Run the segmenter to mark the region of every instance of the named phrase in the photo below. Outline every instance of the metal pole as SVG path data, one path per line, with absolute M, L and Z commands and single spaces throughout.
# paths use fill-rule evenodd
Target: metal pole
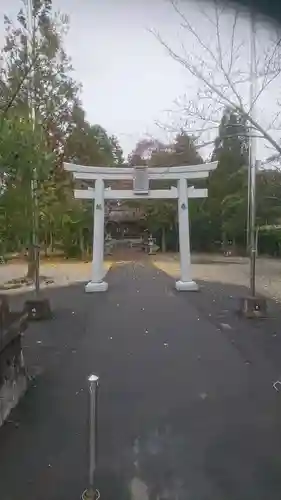
M 38 218 L 38 203 L 37 192 L 38 182 L 36 165 L 33 165 L 32 173 L 31 188 L 32 212 L 32 236 L 33 256 L 35 263 L 35 273 L 34 280 L 36 297 L 38 297 L 40 290 L 39 267 L 40 269 L 40 256 L 38 240 L 39 219 Z M 34 63 L 34 34 L 33 11 L 33 0 L 27 0 L 27 13 L 28 41 L 27 43 L 28 55 L 31 61 L 31 69 L 29 77 L 28 99 L 29 115 L 32 124 L 33 134 L 35 130 L 36 118 L 34 96 L 35 92 Z
M 256 161 L 251 168 L 252 172 L 251 177 L 252 177 L 251 182 L 251 207 L 250 230 L 250 246 L 251 250 L 250 259 L 250 284 L 251 296 L 255 297 L 255 282 L 256 260 L 256 232 L 255 228 L 256 206 Z
M 256 229 L 256 240 L 255 244 L 256 248 L 256 257 L 258 256 L 258 252 L 259 240 L 259 226 L 257 226 Z
M 249 138 L 249 154 L 248 175 L 248 182 L 247 187 L 248 185 L 247 194 L 247 225 L 246 232 L 247 230 L 246 241 L 246 245 L 247 255 L 249 254 L 250 256 L 250 228 L 251 208 L 251 200 L 250 202 L 251 196 L 251 169 L 250 164 L 251 160 L 250 149 L 250 142 L 251 138 Z M 248 132 L 250 136 L 249 130 L 248 128 Z
M 99 497 L 99 493 L 95 486 L 95 474 L 97 459 L 97 410 L 99 377 L 93 374 L 88 377 L 89 389 L 89 431 L 88 454 L 88 489 L 83 493 L 82 498 L 84 500 L 97 500 Z
M 250 254 L 250 292 L 252 296 L 255 296 L 255 275 L 256 253 L 255 228 L 256 212 L 256 138 L 251 136 L 249 138 L 249 174 L 248 178 L 250 185 L 248 191 L 249 195 L 249 232 Z M 251 17 L 251 42 L 250 65 L 250 113 L 253 118 L 255 115 L 255 102 L 254 102 L 256 95 L 256 27 L 254 10 L 252 8 Z

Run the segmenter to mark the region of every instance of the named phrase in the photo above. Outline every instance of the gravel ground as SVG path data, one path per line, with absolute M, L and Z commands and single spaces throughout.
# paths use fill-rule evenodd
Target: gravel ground
M 192 258 L 192 278 L 196 280 L 200 280 L 208 282 L 216 282 L 224 284 L 231 284 L 239 286 L 248 286 L 249 282 L 249 263 L 247 258 L 236 258 L 213 255 L 194 255 Z M 279 301 L 281 300 L 281 261 L 276 259 L 262 258 L 258 258 L 256 269 L 256 288 L 259 293 Z M 155 265 L 169 275 L 177 279 L 180 275 L 179 255 L 169 254 L 158 254 L 153 260 Z
M 209 282 L 218 282 L 224 284 L 243 286 L 248 286 L 249 282 L 249 264 L 247 258 L 233 257 L 225 257 L 217 255 L 203 255 L 192 255 L 192 275 L 193 279 Z M 58 262 L 43 262 L 41 265 L 41 275 L 46 276 L 54 281 L 53 285 L 48 283 L 47 287 L 62 286 L 86 281 L 90 279 L 91 271 L 91 263 L 71 261 L 70 262 L 60 261 Z M 265 258 L 258 258 L 257 263 L 256 286 L 259 293 L 279 301 L 281 301 L 281 260 Z M 179 258 L 177 254 L 159 254 L 152 258 L 155 265 L 169 275 L 177 279 L 180 274 Z M 13 263 L 0 266 L 0 286 L 10 280 L 20 278 L 26 274 L 26 263 Z M 139 254 L 133 253 L 133 260 L 139 260 L 145 258 L 143 254 Z M 9 294 L 19 293 L 26 290 L 26 286 L 24 288 L 8 291 Z M 112 264 L 111 260 L 106 260 L 104 265 L 107 272 Z M 114 256 L 113 260 L 122 260 L 122 253 Z M 127 260 L 129 256 L 125 255 L 124 259 Z
M 64 286 L 81 282 L 89 281 L 91 274 L 91 262 L 78 262 L 74 261 L 64 262 L 57 261 L 59 262 L 43 262 L 40 267 L 40 274 L 52 279 L 54 282 L 47 285 L 42 285 L 43 287 Z M 9 281 L 15 279 L 25 276 L 27 269 L 26 263 L 20 262 L 18 263 L 13 263 L 2 265 L 0 267 L 0 286 L 3 285 Z M 12 294 L 26 291 L 29 287 L 21 287 L 23 288 L 12 290 L 8 290 L 7 293 Z M 110 261 L 106 260 L 104 263 L 105 270 L 107 272 L 111 265 Z

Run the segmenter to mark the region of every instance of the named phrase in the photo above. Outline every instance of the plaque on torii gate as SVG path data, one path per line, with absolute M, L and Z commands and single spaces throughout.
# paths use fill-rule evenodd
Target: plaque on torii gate
M 149 186 L 148 167 L 146 166 L 135 166 L 134 168 L 133 181 L 133 190 L 135 195 L 144 195 L 149 193 Z
M 210 172 L 216 169 L 218 161 L 190 166 L 162 167 L 146 167 L 142 166 L 132 167 L 90 167 L 68 163 L 64 163 L 64 169 L 73 174 L 74 179 L 86 181 L 95 181 L 95 187 L 86 189 L 74 189 L 75 198 L 93 200 L 94 204 L 93 256 L 91 277 L 85 288 L 85 292 L 98 292 L 108 290 L 108 285 L 104 278 L 106 273 L 103 262 L 104 258 L 104 234 L 105 200 L 164 199 L 178 199 L 178 207 L 179 236 L 180 258 L 180 278 L 176 283 L 176 290 L 181 291 L 193 291 L 198 290 L 198 285 L 192 280 L 191 273 L 190 244 L 189 215 L 188 198 L 203 198 L 208 196 L 207 189 L 196 189 L 192 186 L 188 186 L 188 180 L 207 178 Z M 105 188 L 104 181 L 112 181 L 115 180 L 133 180 L 133 189 L 117 189 Z M 177 180 L 177 186 L 166 189 L 149 189 L 149 180 Z

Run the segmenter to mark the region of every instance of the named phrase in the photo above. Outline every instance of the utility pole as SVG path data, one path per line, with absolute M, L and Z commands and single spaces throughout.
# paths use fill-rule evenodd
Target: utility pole
M 251 296 L 255 297 L 255 273 L 256 251 L 255 225 L 256 215 L 256 155 L 257 151 L 256 144 L 257 139 L 250 134 L 249 141 L 249 189 L 248 193 L 249 195 L 249 235 L 250 257 L 250 290 Z M 252 8 L 251 15 L 251 32 L 250 65 L 250 114 L 252 118 L 255 118 L 255 114 L 256 106 L 255 102 L 256 94 L 256 80 L 257 76 L 256 67 L 256 22 L 254 10 Z
M 249 296 L 241 300 L 241 313 L 250 318 L 257 317 L 264 317 L 266 314 L 266 300 L 262 297 L 256 297 L 256 253 L 257 249 L 256 226 L 256 173 L 258 165 L 257 156 L 257 138 L 250 134 L 251 127 L 248 122 L 249 138 L 249 156 L 248 179 L 248 203 L 247 226 L 247 246 L 250 251 L 250 271 Z M 250 93 L 249 97 L 250 105 L 249 113 L 252 118 L 255 119 L 256 106 L 257 86 L 256 49 L 256 17 L 253 3 L 250 15 Z
M 27 27 L 28 29 L 27 46 L 28 55 L 31 62 L 31 69 L 29 77 L 28 90 L 28 97 L 29 117 L 32 124 L 32 129 L 34 134 L 36 123 L 35 100 L 35 74 L 34 61 L 35 57 L 34 50 L 34 38 L 35 34 L 34 31 L 33 8 L 33 0 L 27 0 Z M 32 165 L 31 195 L 32 205 L 32 243 L 33 251 L 32 253 L 35 265 L 35 273 L 34 277 L 35 291 L 36 298 L 38 298 L 40 290 L 40 281 L 39 277 L 40 261 L 40 257 L 38 237 L 39 224 L 38 209 L 38 201 L 37 190 L 38 186 L 37 169 L 37 165 Z

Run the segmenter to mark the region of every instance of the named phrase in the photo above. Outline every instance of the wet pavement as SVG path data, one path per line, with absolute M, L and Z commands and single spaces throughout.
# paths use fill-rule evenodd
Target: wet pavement
M 213 284 L 204 284 L 199 293 L 176 293 L 172 280 L 148 264 L 124 262 L 112 269 L 108 275 L 109 291 L 104 294 L 85 294 L 81 284 L 46 291 L 52 301 L 55 317 L 52 321 L 31 325 L 24 340 L 26 360 L 33 378 L 28 393 L 0 432 L 0 500 L 78 500 L 87 482 L 87 376 L 93 372 L 100 376 L 99 413 L 99 438 L 97 484 L 103 500 L 136 500 L 279 500 L 281 488 L 281 395 L 271 386 L 279 376 L 279 354 L 281 346 L 278 328 L 281 316 L 278 306 L 272 306 L 273 319 L 257 323 L 238 318 L 235 312 L 238 297 L 244 290 Z M 15 303 L 24 297 L 14 297 Z

